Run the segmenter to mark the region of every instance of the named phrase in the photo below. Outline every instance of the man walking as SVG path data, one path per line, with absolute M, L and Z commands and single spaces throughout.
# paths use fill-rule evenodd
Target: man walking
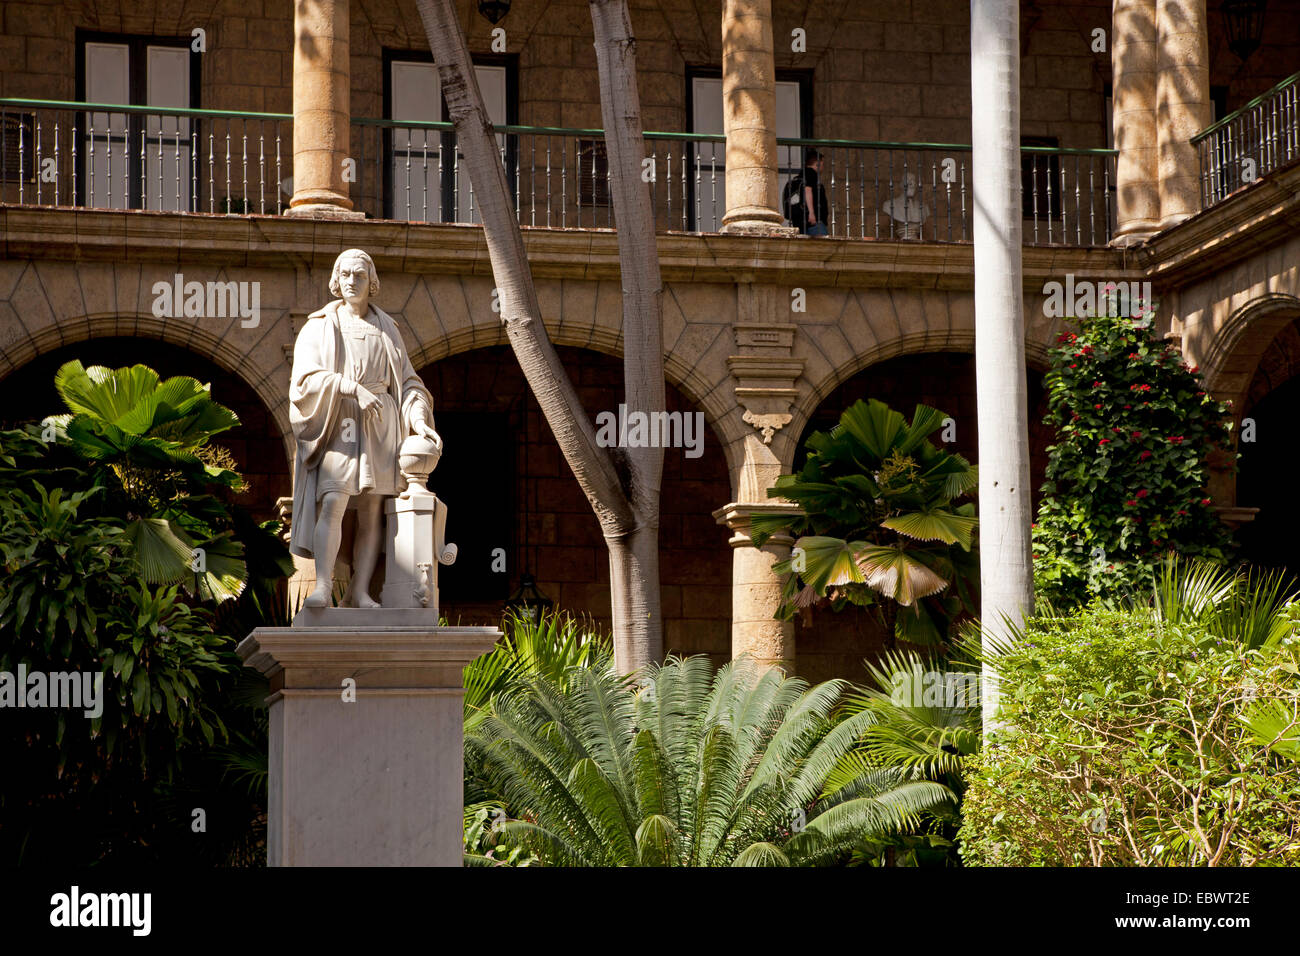
M 811 236 L 828 236 L 827 218 L 829 213 L 826 191 L 819 181 L 824 159 L 817 149 L 809 149 L 806 154 L 804 168 L 800 174 L 792 177 L 786 187 L 784 201 L 786 218 L 802 233 Z

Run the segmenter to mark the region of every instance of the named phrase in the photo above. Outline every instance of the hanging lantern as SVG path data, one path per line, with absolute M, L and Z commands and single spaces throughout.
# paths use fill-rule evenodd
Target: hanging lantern
M 1220 7 L 1228 36 L 1228 47 L 1242 61 L 1246 60 L 1261 44 L 1263 29 L 1263 17 L 1267 0 L 1224 0 Z
M 509 0 L 479 0 L 478 7 L 480 13 L 494 25 L 509 12 L 511 4 Z
M 533 575 L 526 573 L 522 575 L 520 586 L 505 603 L 507 611 L 515 611 L 535 621 L 546 611 L 553 606 L 553 602 L 542 593 L 537 587 Z

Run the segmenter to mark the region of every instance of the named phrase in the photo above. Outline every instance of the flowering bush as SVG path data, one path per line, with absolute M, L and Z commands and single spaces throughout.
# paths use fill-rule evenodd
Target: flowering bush
M 1082 604 L 1098 596 L 1117 596 L 1134 588 L 1148 589 L 1152 570 L 1168 551 L 1223 561 L 1232 542 L 1206 494 L 1207 456 L 1212 452 L 1231 453 L 1229 407 L 1209 397 L 1195 367 L 1184 365 L 1177 349 L 1158 340 L 1149 328 L 1136 327 L 1130 318 L 1098 316 L 1079 320 L 1079 331 L 1061 334 L 1052 353 L 1052 367 L 1044 380 L 1050 392 L 1047 422 L 1055 428 L 1059 441 L 1048 448 L 1049 462 L 1033 538 L 1037 595 L 1060 607 Z

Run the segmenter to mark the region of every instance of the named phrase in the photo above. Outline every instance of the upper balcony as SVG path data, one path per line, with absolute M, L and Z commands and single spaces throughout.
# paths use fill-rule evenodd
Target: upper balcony
M 9 98 L 0 100 L 0 201 L 22 205 L 240 215 L 282 214 L 292 197 L 293 115 Z M 820 153 L 831 238 L 965 243 L 971 240 L 970 145 L 777 138 L 778 172 L 782 194 L 811 149 Z M 346 175 L 357 206 L 370 219 L 425 223 L 479 223 L 474 191 L 451 123 L 353 118 L 351 140 L 356 156 Z M 495 127 L 520 226 L 553 229 L 608 229 L 616 226 L 602 130 L 506 125 Z M 1027 146 L 1022 149 L 1023 240 L 1029 245 L 1105 246 L 1114 224 L 1114 150 Z M 719 233 L 725 210 L 725 137 L 706 134 L 647 132 L 644 176 L 649 184 L 659 232 Z

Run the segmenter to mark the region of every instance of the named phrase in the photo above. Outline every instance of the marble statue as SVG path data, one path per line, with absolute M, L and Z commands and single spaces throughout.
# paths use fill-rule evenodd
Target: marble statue
M 918 195 L 918 187 L 916 177 L 911 172 L 904 175 L 902 192 L 883 203 L 882 210 L 894 220 L 893 233 L 895 238 L 908 239 L 921 239 L 923 223 L 929 218 L 930 210 Z
M 433 588 L 431 562 L 454 560 L 455 545 L 442 545 L 441 532 L 446 512 L 423 484 L 442 452 L 442 441 L 433 427 L 432 398 L 414 369 L 394 320 L 372 302 L 380 287 L 374 263 L 366 252 L 352 248 L 341 253 L 334 263 L 329 289 L 336 299 L 311 315 L 295 340 L 290 388 L 290 420 L 296 444 L 291 552 L 315 561 L 316 587 L 303 601 L 303 608 L 328 608 L 346 509 L 357 511 L 357 531 L 347 600 L 360 609 L 381 607 L 369 591 L 384 540 L 384 512 L 388 512 L 390 543 L 397 534 L 394 498 L 416 502 L 430 520 L 406 536 L 418 539 L 409 556 L 422 587 Z M 395 603 L 401 607 L 429 606 L 416 591 Z M 386 570 L 385 597 L 401 569 L 389 566 Z

